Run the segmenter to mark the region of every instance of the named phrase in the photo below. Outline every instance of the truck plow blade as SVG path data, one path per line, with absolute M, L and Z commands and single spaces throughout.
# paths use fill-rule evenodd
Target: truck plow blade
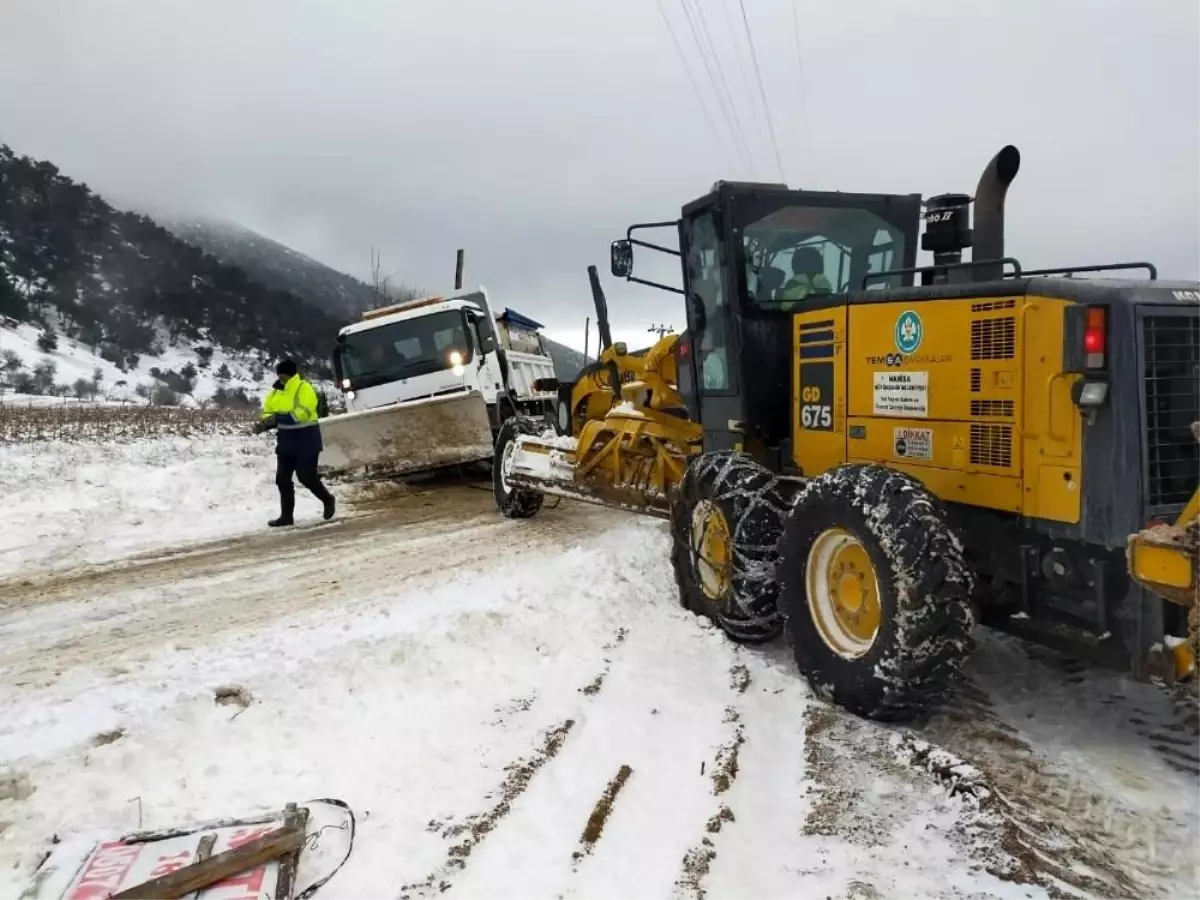
M 324 448 L 320 468 L 330 474 L 343 474 L 363 470 L 369 474 L 400 475 L 489 459 L 493 451 L 493 438 L 485 400 L 477 390 L 402 402 L 364 411 L 341 414 L 320 420 L 320 428 Z

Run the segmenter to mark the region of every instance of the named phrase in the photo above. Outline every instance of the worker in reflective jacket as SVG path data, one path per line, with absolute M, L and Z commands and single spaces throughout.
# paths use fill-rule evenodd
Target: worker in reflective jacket
M 326 520 L 333 518 L 336 504 L 333 496 L 321 482 L 317 471 L 319 455 L 323 449 L 318 420 L 318 398 L 313 386 L 299 376 L 296 362 L 284 359 L 276 367 L 278 378 L 264 399 L 260 420 L 253 430 L 258 434 L 273 428 L 277 431 L 277 462 L 276 483 L 280 495 L 281 515 L 267 523 L 272 527 L 288 526 L 294 523 L 295 493 L 293 475 L 323 504 L 323 515 Z

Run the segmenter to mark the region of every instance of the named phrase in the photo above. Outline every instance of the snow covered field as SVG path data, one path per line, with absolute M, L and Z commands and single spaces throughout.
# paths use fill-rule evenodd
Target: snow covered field
M 27 570 L 100 563 L 159 548 L 257 529 L 277 511 L 273 458 L 270 440 L 217 435 L 203 438 L 165 438 L 127 443 L 61 442 L 0 445 L 0 491 L 6 499 L 4 516 L 0 517 L 0 577 Z M 303 496 L 297 508 L 304 513 Z
M 1169 718 L 1165 693 L 1110 675 L 1079 677 L 1069 662 L 1002 639 L 984 639 L 964 696 L 916 735 L 860 721 L 813 699 L 783 647 L 737 648 L 678 606 L 662 523 L 566 502 L 522 523 L 501 518 L 481 486 L 339 488 L 344 512 L 335 522 L 274 534 L 260 525 L 274 503 L 269 448 L 248 437 L 56 450 L 51 472 L 44 446 L 0 459 L 9 504 L 0 567 L 0 897 L 19 894 L 52 835 L 180 824 L 325 796 L 346 800 L 359 816 L 355 852 L 318 897 L 900 897 L 1197 896 L 1197 779 L 1187 738 L 1154 737 Z M 222 686 L 244 689 L 248 707 L 216 704 Z M 87 567 L 137 552 L 123 564 Z

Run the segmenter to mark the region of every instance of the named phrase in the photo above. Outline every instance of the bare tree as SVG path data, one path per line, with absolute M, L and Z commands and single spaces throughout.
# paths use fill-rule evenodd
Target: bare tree
M 390 276 L 383 273 L 380 252 L 372 246 L 371 251 L 371 285 L 373 293 L 373 304 L 378 307 L 389 301 L 390 297 L 389 287 Z
M 424 291 L 395 280 L 400 270 L 384 273 L 380 252 L 372 246 L 371 251 L 371 274 L 372 304 L 374 308 L 396 303 L 401 303 L 416 299 L 425 295 Z

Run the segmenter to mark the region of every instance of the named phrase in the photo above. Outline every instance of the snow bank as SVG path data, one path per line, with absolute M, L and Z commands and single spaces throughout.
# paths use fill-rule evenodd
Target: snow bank
M 0 447 L 0 493 L 5 497 L 5 513 L 0 519 L 0 578 L 30 569 L 56 568 L 109 561 L 138 552 L 152 550 L 186 542 L 218 538 L 263 527 L 265 520 L 278 511 L 270 439 L 220 435 L 200 438 L 166 438 L 128 443 L 76 443 L 54 442 Z M 303 515 L 305 497 L 301 495 L 298 508 Z

